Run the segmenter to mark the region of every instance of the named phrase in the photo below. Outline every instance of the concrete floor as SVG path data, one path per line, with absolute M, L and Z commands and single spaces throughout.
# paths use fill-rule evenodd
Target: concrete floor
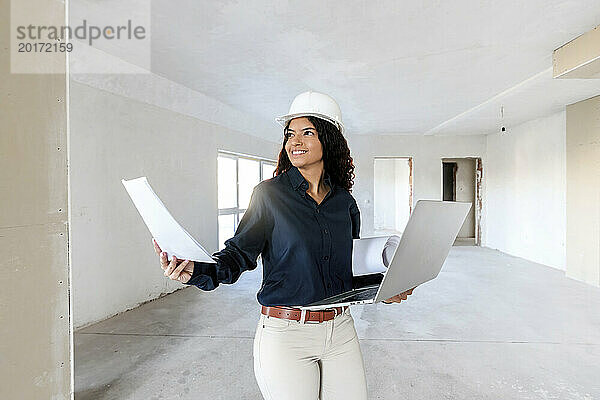
M 415 290 L 405 304 L 354 306 L 352 310 L 365 359 L 370 399 L 600 399 L 600 289 L 569 279 L 560 271 L 485 248 L 454 247 L 439 277 Z M 261 273 L 257 270 L 243 275 L 235 285 L 222 285 L 214 292 L 202 292 L 192 286 L 76 332 L 75 337 L 75 400 L 136 399 L 261 399 L 252 368 L 252 343 L 259 311 L 255 295 L 260 285 Z

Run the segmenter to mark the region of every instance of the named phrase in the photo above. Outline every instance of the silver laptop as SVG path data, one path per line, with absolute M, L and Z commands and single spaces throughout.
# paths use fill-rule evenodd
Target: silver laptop
M 355 277 L 359 283 L 357 288 L 301 307 L 299 308 L 315 310 L 347 305 L 375 303 L 387 299 L 435 278 L 439 273 L 446 258 L 471 207 L 471 203 L 425 200 L 419 200 L 416 205 L 411 215 L 389 266 L 383 275 L 379 273 Z

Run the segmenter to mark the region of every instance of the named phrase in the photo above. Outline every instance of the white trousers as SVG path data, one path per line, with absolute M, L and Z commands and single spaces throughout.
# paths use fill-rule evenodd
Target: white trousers
M 367 400 L 367 390 L 363 359 L 354 325 L 354 321 L 349 308 L 334 319 L 320 323 L 302 323 L 295 321 L 260 315 L 254 340 L 254 371 L 260 389 L 265 400 Z

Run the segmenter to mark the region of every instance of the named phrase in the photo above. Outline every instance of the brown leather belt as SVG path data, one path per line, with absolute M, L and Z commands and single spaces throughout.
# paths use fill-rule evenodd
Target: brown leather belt
M 279 306 L 270 307 L 262 306 L 261 309 L 261 313 L 267 316 L 272 317 L 294 320 L 303 323 L 319 323 L 330 320 L 343 313 L 349 306 L 337 307 L 324 310 L 313 311 L 309 310 L 302 310 L 298 308 Z M 303 311 L 304 313 L 304 319 L 303 316 Z

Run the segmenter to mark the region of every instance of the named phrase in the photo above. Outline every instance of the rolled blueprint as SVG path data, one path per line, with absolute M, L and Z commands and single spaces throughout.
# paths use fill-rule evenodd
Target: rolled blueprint
M 385 272 L 391 261 L 400 241 L 400 237 L 396 235 L 384 236 L 359 239 L 355 239 L 353 245 L 353 275 L 357 276 L 369 274 Z

